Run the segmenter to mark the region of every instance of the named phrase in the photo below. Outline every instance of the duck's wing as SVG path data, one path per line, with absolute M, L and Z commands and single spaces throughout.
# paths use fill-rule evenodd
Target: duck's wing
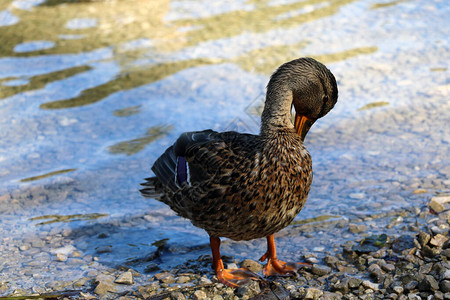
M 190 132 L 183 133 L 173 145 L 166 150 L 164 154 L 159 157 L 151 168 L 157 177 L 147 178 L 147 182 L 143 184 L 146 187 L 141 191 L 144 196 L 151 197 L 166 190 L 176 192 L 182 187 L 186 185 L 198 185 L 215 177 L 226 176 L 234 166 L 232 165 L 248 157 L 249 152 L 253 149 L 252 145 L 256 141 L 256 136 L 248 134 L 243 134 L 231 131 L 220 133 L 210 130 Z

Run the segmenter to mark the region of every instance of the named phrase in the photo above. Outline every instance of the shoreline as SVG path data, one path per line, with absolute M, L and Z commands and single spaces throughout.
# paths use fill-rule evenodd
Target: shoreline
M 87 276 L 64 287 L 54 284 L 54 290 L 40 293 L 17 290 L 0 299 L 47 298 L 68 299 L 231 299 L 450 299 L 450 242 L 447 236 L 449 232 L 450 210 L 444 210 L 438 214 L 426 205 L 421 209 L 413 208 L 381 214 L 377 218 L 367 217 L 359 220 L 337 219 L 290 226 L 278 234 L 276 238 L 292 237 L 301 232 L 312 240 L 319 233 L 328 235 L 319 237 L 323 239 L 338 235 L 348 237 L 346 242 L 324 249 L 320 246 L 305 251 L 299 260 L 310 263 L 312 267 L 299 270 L 298 276 L 264 278 L 260 281 L 252 281 L 236 289 L 227 287 L 217 281 L 211 268 L 211 255 L 203 255 L 196 259 L 188 260 L 183 264 L 167 270 L 159 270 L 157 265 L 158 251 L 154 254 L 140 259 L 148 262 L 147 273 L 141 273 L 131 268 L 132 262 L 111 268 L 93 276 Z M 236 259 L 230 256 L 222 255 L 227 268 L 235 268 L 244 266 L 261 275 L 263 265 L 252 259 Z M 384 226 L 381 234 L 371 234 L 370 226 Z M 0 281 L 0 292 L 8 284 Z M 162 244 L 159 250 L 163 252 L 166 245 Z

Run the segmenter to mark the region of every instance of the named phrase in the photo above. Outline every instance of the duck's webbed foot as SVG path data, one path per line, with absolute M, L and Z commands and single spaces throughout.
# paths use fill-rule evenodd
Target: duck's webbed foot
M 298 270 L 302 267 L 311 267 L 311 265 L 307 263 L 293 262 L 286 262 L 279 260 L 276 256 L 276 251 L 274 238 L 273 234 L 267 237 L 268 245 L 268 249 L 266 253 L 260 258 L 260 261 L 264 261 L 267 259 L 268 261 L 266 265 L 263 270 L 263 274 L 266 276 L 292 274 L 296 274 Z
M 218 266 L 215 266 L 215 270 L 218 280 L 222 283 L 228 286 L 235 288 L 240 286 L 252 280 L 260 280 L 260 277 L 256 274 L 244 268 L 236 269 L 224 269 L 223 266 L 222 260 L 218 261 Z

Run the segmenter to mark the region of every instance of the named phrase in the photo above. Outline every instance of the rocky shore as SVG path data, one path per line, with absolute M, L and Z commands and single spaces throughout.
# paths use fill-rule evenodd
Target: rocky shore
M 227 287 L 217 281 L 210 267 L 211 259 L 210 255 L 205 255 L 168 270 L 160 270 L 157 264 L 149 263 L 145 271 L 141 273 L 126 265 L 115 267 L 96 274 L 92 273 L 72 283 L 64 285 L 55 284 L 40 292 L 36 288 L 31 292 L 24 290 L 16 290 L 0 299 L 144 299 L 337 299 L 450 299 L 450 242 L 448 237 L 450 216 L 446 201 L 450 201 L 449 196 L 439 196 L 431 199 L 429 205 L 422 208 L 413 208 L 382 215 L 375 224 L 382 224 L 381 220 L 386 220 L 383 230 L 387 233 L 371 234 L 368 228 L 373 220 L 371 216 L 358 220 L 338 220 L 295 225 L 288 228 L 285 235 L 293 235 L 292 231 L 306 232 L 313 238 L 319 232 L 328 232 L 330 240 L 336 234 L 349 237 L 347 242 L 323 251 L 323 256 L 312 252 L 303 254 L 301 260 L 310 263 L 311 267 L 300 270 L 296 276 L 263 278 L 259 281 L 251 281 L 237 289 Z M 260 275 L 263 265 L 257 261 L 248 259 L 240 260 L 224 255 L 224 261 L 228 268 L 246 267 Z M 7 290 L 9 282 L 0 282 L 0 292 Z M 62 254 L 55 254 L 54 259 L 68 259 Z

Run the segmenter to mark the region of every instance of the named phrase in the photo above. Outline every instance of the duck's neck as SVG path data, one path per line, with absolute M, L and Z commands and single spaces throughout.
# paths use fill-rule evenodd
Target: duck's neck
M 289 131 L 293 130 L 293 125 L 291 119 L 291 111 L 293 95 L 291 90 L 286 88 L 279 88 L 275 91 L 268 89 L 264 109 L 261 118 L 261 136 L 271 135 L 277 132 L 284 131 Z

